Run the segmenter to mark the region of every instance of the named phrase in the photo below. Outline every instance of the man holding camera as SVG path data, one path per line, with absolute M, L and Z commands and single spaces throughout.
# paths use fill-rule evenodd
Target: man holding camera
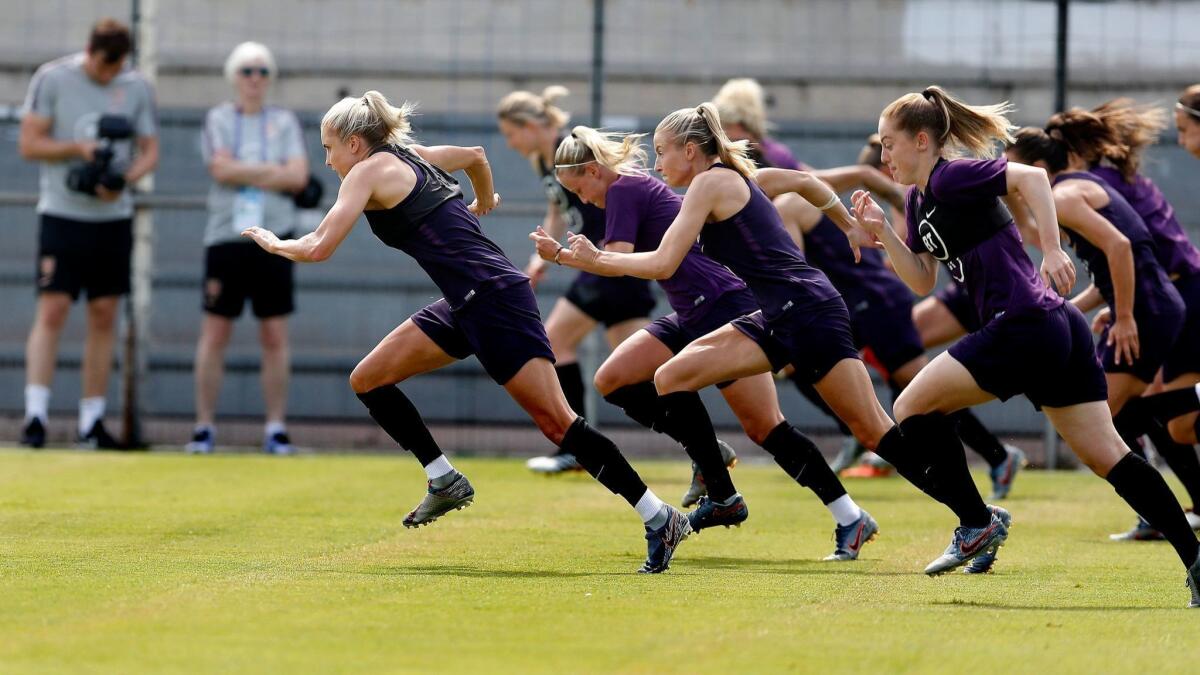
M 87 297 L 87 329 L 82 365 L 82 394 L 79 417 L 79 442 L 96 449 L 119 447 L 102 425 L 112 360 L 119 297 L 129 292 L 133 205 L 128 187 L 156 167 L 159 156 L 153 91 L 146 79 L 125 65 L 133 43 L 128 27 L 112 19 L 103 19 L 92 28 L 86 50 L 42 65 L 31 80 L 20 129 L 19 150 L 24 159 L 40 162 L 39 251 L 36 266 L 37 310 L 26 348 L 25 427 L 21 443 L 37 448 L 45 444 L 50 388 L 56 362 L 59 338 L 73 303 L 84 291 Z

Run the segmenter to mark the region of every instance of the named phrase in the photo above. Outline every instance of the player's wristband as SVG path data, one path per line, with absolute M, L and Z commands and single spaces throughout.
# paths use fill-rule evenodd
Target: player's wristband
M 555 255 L 553 259 L 553 262 L 558 265 L 562 265 L 559 259 L 562 252 L 567 249 L 567 247 L 560 245 L 559 249 L 557 250 Z
M 819 210 L 823 211 L 823 212 L 828 210 L 840 203 L 840 197 L 835 193 L 827 203 L 819 207 Z

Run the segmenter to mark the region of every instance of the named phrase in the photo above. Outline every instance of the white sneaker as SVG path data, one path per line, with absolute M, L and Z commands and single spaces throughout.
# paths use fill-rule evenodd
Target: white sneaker
M 555 455 L 535 457 L 529 459 L 526 463 L 526 467 L 535 473 L 554 474 L 582 470 L 582 466 L 578 462 L 573 454 L 565 453 L 560 453 Z

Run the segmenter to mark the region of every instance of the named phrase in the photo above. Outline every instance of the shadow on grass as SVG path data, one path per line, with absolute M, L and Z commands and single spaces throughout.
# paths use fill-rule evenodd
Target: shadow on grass
M 945 601 L 934 601 L 929 604 L 935 606 L 972 608 L 994 610 L 1027 611 L 1076 612 L 1171 612 L 1186 608 L 1182 604 L 1178 607 L 1107 606 L 1103 605 L 1089 606 L 1062 606 L 1010 603 L 1001 603 L 954 599 Z
M 874 576 L 910 576 L 912 572 L 881 571 L 873 570 L 873 561 L 866 560 L 843 562 L 829 562 L 811 559 L 768 559 L 704 556 L 700 557 L 689 556 L 680 558 L 674 563 L 682 572 L 684 568 L 698 568 L 708 570 L 727 570 L 760 574 L 799 575 L 827 575 L 832 574 Z
M 477 567 L 465 565 L 391 565 L 348 570 L 338 569 L 325 569 L 324 573 L 362 575 L 393 576 L 443 576 L 473 578 L 508 578 L 513 579 L 536 578 L 576 578 L 600 576 L 624 576 L 634 574 L 633 568 L 627 572 L 613 571 L 572 571 L 540 569 L 504 569 Z

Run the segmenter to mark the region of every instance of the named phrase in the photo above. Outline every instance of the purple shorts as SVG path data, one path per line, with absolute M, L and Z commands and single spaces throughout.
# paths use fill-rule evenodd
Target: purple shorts
M 857 347 L 870 349 L 877 361 L 890 375 L 911 361 L 923 355 L 925 351 L 912 318 L 912 302 L 900 302 L 878 307 L 871 306 L 865 300 L 849 308 L 851 315 L 851 324 Z
M 768 324 L 761 311 L 736 319 L 731 324 L 756 343 L 766 355 L 773 371 L 778 371 L 791 363 L 795 369 L 794 379 L 810 383 L 817 383 L 839 362 L 848 358 L 859 359 L 858 350 L 855 346 L 848 312 L 842 298 L 835 298 L 807 308 L 793 308 Z
M 710 302 L 703 315 L 691 321 L 681 321 L 675 312 L 660 318 L 647 325 L 645 330 L 664 344 L 675 354 L 681 352 L 688 344 L 728 323 L 758 310 L 758 306 L 752 294 L 746 288 L 727 292 Z
M 1169 382 L 1187 373 L 1200 373 L 1200 273 L 1176 280 L 1175 285 L 1186 307 L 1186 316 L 1178 337 L 1162 366 L 1164 381 Z
M 981 326 L 975 306 L 965 288 L 958 283 L 950 283 L 937 291 L 934 296 L 945 306 L 969 334 L 978 331 Z
M 648 318 L 654 308 L 656 301 L 648 280 L 625 276 L 619 277 L 609 277 L 599 276 L 588 273 L 580 273 L 568 289 L 564 297 L 587 315 L 607 328 L 631 319 Z
M 1097 357 L 1088 321 L 1081 312 L 1068 302 L 1048 312 L 1036 311 L 1019 315 L 1005 315 L 992 320 L 980 330 L 969 334 L 949 348 L 950 355 L 965 366 L 980 388 L 1003 401 L 1022 393 L 1037 407 L 1063 407 L 1089 402 L 1107 400 L 1107 385 L 1103 369 Z
M 456 311 L 451 311 L 445 299 L 441 299 L 415 313 L 411 318 L 417 327 L 449 355 L 457 359 L 464 359 L 474 354 L 490 377 L 503 386 L 529 361 L 535 358 L 544 358 L 553 363 L 554 358 L 531 287 L 528 283 L 518 283 L 476 298 Z
M 1176 346 L 1185 321 L 1185 313 L 1159 313 L 1139 312 L 1135 305 L 1134 315 L 1138 331 L 1139 356 L 1132 364 L 1125 362 L 1115 364 L 1116 347 L 1107 344 L 1111 322 L 1102 332 L 1096 345 L 1097 352 L 1106 373 L 1128 373 L 1147 383 L 1153 382 L 1158 372 Z

